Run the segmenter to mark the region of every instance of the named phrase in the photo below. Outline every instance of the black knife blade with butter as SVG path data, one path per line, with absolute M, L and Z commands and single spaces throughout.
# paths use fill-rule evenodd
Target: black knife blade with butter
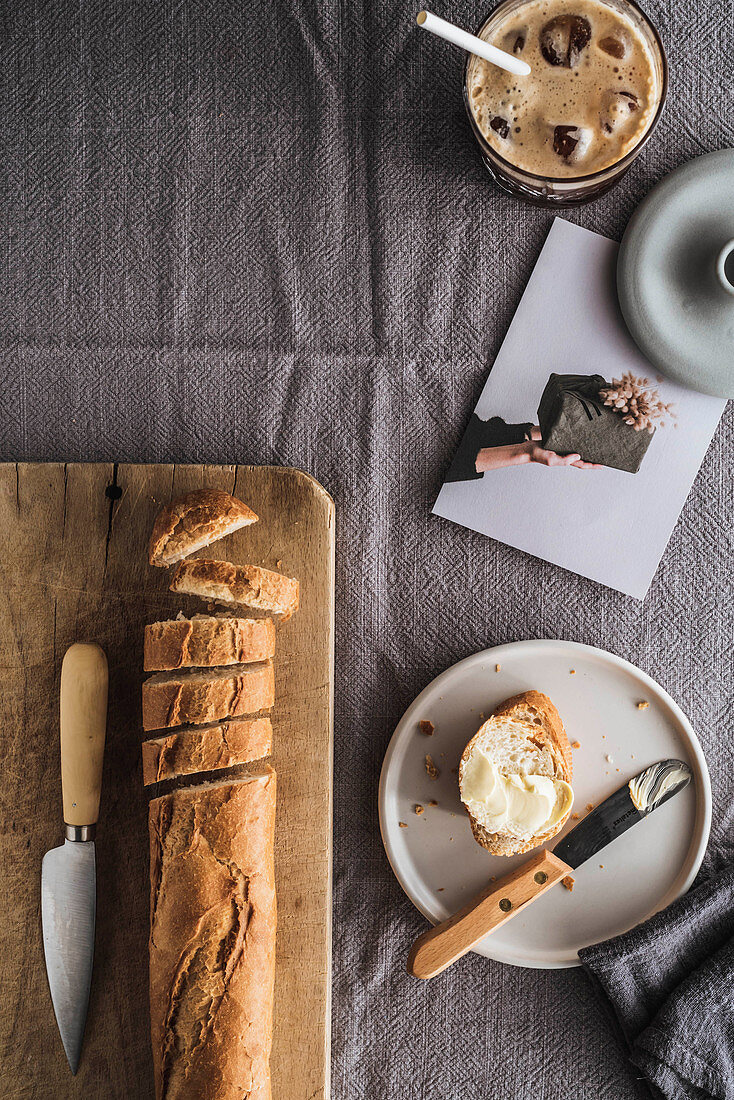
M 423 979 L 435 976 L 471 949 L 475 944 L 515 915 L 556 883 L 595 855 L 686 787 L 692 778 L 692 771 L 685 762 L 675 759 L 666 759 L 653 764 L 631 779 L 596 807 L 551 850 L 541 850 L 526 863 L 490 885 L 455 914 L 419 937 L 411 949 L 407 966 L 410 973 Z

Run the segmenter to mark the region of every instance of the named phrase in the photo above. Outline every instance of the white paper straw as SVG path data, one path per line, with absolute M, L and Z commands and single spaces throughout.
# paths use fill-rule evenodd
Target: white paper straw
M 516 75 L 529 75 L 532 69 L 526 62 L 503 51 L 427 11 L 421 11 L 416 18 L 419 26 L 469 52 L 477 55 L 503 69 Z

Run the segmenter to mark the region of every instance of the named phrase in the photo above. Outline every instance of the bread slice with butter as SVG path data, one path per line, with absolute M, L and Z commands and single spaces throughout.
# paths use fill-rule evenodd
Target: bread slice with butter
M 560 831 L 567 820 L 573 805 L 572 777 L 573 770 L 571 749 L 558 711 L 547 696 L 537 691 L 528 691 L 507 700 L 499 706 L 467 745 L 460 762 L 459 777 L 461 797 L 469 815 L 473 834 L 478 843 L 495 855 L 509 856 L 526 852 L 548 841 Z

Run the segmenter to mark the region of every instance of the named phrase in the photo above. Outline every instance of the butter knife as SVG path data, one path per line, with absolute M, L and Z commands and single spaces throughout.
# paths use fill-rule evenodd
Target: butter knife
M 552 851 L 542 849 L 521 866 L 490 885 L 455 914 L 418 937 L 409 954 L 407 969 L 415 977 L 427 979 L 437 975 L 466 953 L 479 941 L 512 918 L 551 887 L 670 799 L 687 786 L 693 776 L 690 767 L 680 760 L 667 759 L 652 765 L 627 782 L 592 811 L 559 842 Z

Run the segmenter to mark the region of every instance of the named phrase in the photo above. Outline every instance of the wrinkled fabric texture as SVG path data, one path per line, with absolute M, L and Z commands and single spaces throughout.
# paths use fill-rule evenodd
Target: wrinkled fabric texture
M 384 855 L 377 822 L 377 786 L 382 759 L 395 723 L 414 696 L 446 666 L 483 647 L 527 637 L 559 637 L 597 645 L 622 655 L 658 679 L 690 716 L 708 756 L 713 786 L 713 828 L 705 871 L 731 853 L 734 774 L 732 747 L 732 411 L 723 418 L 646 600 L 642 604 L 430 515 L 431 507 L 552 221 L 552 214 L 501 195 L 486 176 L 462 106 L 462 54 L 417 28 L 409 0 L 154 0 L 26 1 L 3 9 L 0 80 L 3 126 L 0 280 L 0 458 L 15 459 L 278 463 L 300 466 L 321 480 L 336 499 L 338 528 L 334 850 L 333 1093 L 336 1100 L 602 1100 L 635 1100 L 646 1093 L 606 1020 L 603 1006 L 582 970 L 530 972 L 469 955 L 433 983 L 419 984 L 404 973 L 408 946 L 426 924 L 398 887 Z M 671 87 L 662 124 L 624 182 L 613 193 L 564 217 L 618 240 L 635 206 L 663 174 L 695 155 L 734 143 L 732 16 L 730 0 L 647 4 L 671 51 Z M 457 0 L 443 13 L 464 26 L 478 25 L 485 7 Z
M 655 1095 L 671 1100 L 699 1100 L 703 1097 L 726 1100 L 734 1096 L 734 864 L 703 882 L 662 912 L 626 934 L 580 951 L 583 966 L 611 1010 L 634 1064 L 643 1071 Z

